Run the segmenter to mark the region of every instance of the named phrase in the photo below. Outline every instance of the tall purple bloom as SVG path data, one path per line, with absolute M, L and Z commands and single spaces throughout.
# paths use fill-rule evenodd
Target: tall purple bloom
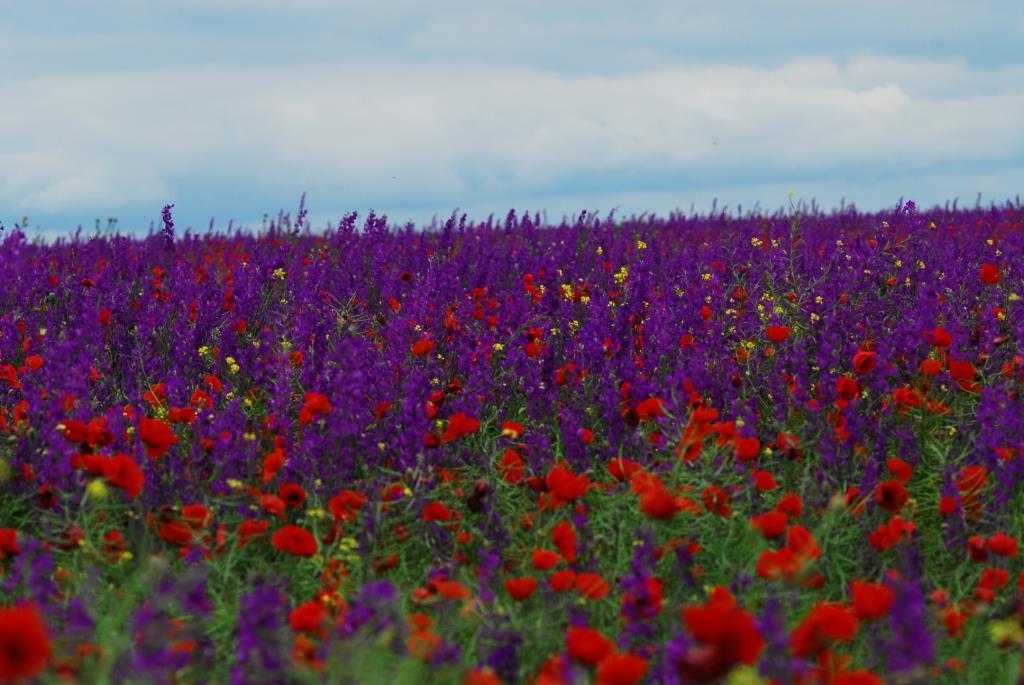
M 286 672 L 289 661 L 288 635 L 285 628 L 286 608 L 279 589 L 271 584 L 257 584 L 253 591 L 242 596 L 239 607 L 237 642 L 237 660 L 231 676 L 231 685 L 241 685 L 251 683 L 278 683 L 287 682 Z
M 173 248 L 175 239 L 174 223 L 171 210 L 175 205 L 169 204 L 163 207 L 162 216 L 163 227 L 161 231 L 161 235 L 165 244 L 169 249 Z

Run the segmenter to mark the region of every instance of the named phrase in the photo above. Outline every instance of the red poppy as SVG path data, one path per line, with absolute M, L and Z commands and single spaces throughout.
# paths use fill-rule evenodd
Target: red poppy
M 436 521 L 449 521 L 453 518 L 453 513 L 447 506 L 440 502 L 435 501 L 430 503 L 424 508 L 422 516 L 423 520 L 427 522 Z
M 882 507 L 891 513 L 897 513 L 905 506 L 909 499 L 909 494 L 901 483 L 897 480 L 890 480 L 879 484 L 876 489 L 875 501 Z
M 945 517 L 953 514 L 958 509 L 958 505 L 955 499 L 950 496 L 945 496 L 940 499 L 938 508 L 941 515 Z
M 454 600 L 463 600 L 468 599 L 471 595 L 470 589 L 458 581 L 442 580 L 433 582 L 433 586 L 437 592 L 443 599 Z
M 939 375 L 942 370 L 941 364 L 937 361 L 931 358 L 925 358 L 919 365 L 918 369 L 921 374 L 925 376 L 932 377 Z
M 853 640 L 859 628 L 859 622 L 857 616 L 851 608 L 837 603 L 819 602 L 791 634 L 791 646 L 793 654 L 798 657 L 815 655 L 832 642 L 844 643 Z
M 294 556 L 305 557 L 311 557 L 316 553 L 318 548 L 316 540 L 312 534 L 300 527 L 292 525 L 286 525 L 276 531 L 272 537 L 271 543 L 277 550 Z
M 877 352 L 860 350 L 853 356 L 853 368 L 856 373 L 862 375 L 869 373 L 875 368 L 877 361 Z
M 539 549 L 535 549 L 532 553 L 532 565 L 535 570 L 549 570 L 557 565 L 562 561 L 562 557 L 558 554 L 549 550 Z
M 547 491 L 561 501 L 571 502 L 586 494 L 589 482 L 586 476 L 578 476 L 562 466 L 556 466 L 549 471 L 545 479 Z
M 636 406 L 635 410 L 641 421 L 645 421 L 650 419 L 664 416 L 663 404 L 661 399 L 656 397 L 651 397 L 642 401 Z
M 785 533 L 785 529 L 788 522 L 788 518 L 787 514 L 777 511 L 771 511 L 751 519 L 751 527 L 758 531 L 767 539 L 779 538 Z
M 168 421 L 172 424 L 181 423 L 191 425 L 194 421 L 196 417 L 196 411 L 191 407 L 180 408 L 178 407 L 172 407 L 168 410 L 167 417 Z
M 152 408 L 160 408 L 167 402 L 167 388 L 166 383 L 161 382 L 151 386 L 148 390 L 143 393 L 143 400 L 147 402 Z
M 311 601 L 302 604 L 291 611 L 289 618 L 290 625 L 295 632 L 315 633 L 321 629 L 323 623 L 327 618 L 327 613 L 324 609 L 323 605 L 318 601 Z
M 19 548 L 17 542 L 18 533 L 16 529 L 0 529 L 0 559 L 2 559 L 7 555 L 15 556 L 19 554 Z
M 998 555 L 1011 558 L 1017 556 L 1019 552 L 1018 543 L 1016 539 L 1000 532 L 988 538 L 987 545 L 989 550 Z
M 222 383 L 217 376 L 210 374 L 203 374 L 203 382 L 209 387 L 212 392 L 219 393 L 222 391 Z
M 469 416 L 463 412 L 458 412 L 449 419 L 446 430 L 442 436 L 443 442 L 451 442 L 463 436 L 476 432 L 479 428 L 480 423 L 478 419 Z
M 886 463 L 888 471 L 894 476 L 896 480 L 903 484 L 909 483 L 912 477 L 912 468 L 910 464 L 898 458 L 889 458 Z
M 988 552 L 986 548 L 986 542 L 984 537 L 980 535 L 975 535 L 968 538 L 968 554 L 971 560 L 977 562 L 985 562 L 988 558 Z
M 285 460 L 285 455 L 284 450 L 279 447 L 264 456 L 262 463 L 262 470 L 261 479 L 263 483 L 267 483 L 272 480 L 280 469 L 284 466 Z
M 759 632 L 753 618 L 749 613 L 728 603 L 709 603 L 708 605 L 687 608 L 682 611 L 682 618 L 695 641 L 699 644 L 677 660 L 675 664 L 678 674 L 684 679 L 700 683 L 712 682 L 722 677 L 740 663 L 754 666 L 766 643 Z
M 793 492 L 787 492 L 780 500 L 776 506 L 776 510 L 785 513 L 794 518 L 799 518 L 802 514 L 802 510 L 803 504 L 801 498 Z
M 678 507 L 674 496 L 662 487 L 651 487 L 642 496 L 640 502 L 640 508 L 645 515 L 651 518 L 659 520 L 668 520 L 674 517 L 678 511 Z
M 614 653 L 607 656 L 599 663 L 597 671 L 597 685 L 634 685 L 642 679 L 648 668 L 648 661 L 639 656 L 631 653 L 620 654 Z
M 249 544 L 252 540 L 262 536 L 270 525 L 265 521 L 246 520 L 239 524 L 236 533 L 238 540 L 237 545 L 239 549 L 243 548 Z
M 806 560 L 813 560 L 820 557 L 821 552 L 812 533 L 807 529 L 800 525 L 791 525 L 787 532 L 786 539 L 786 547 L 800 557 Z
M 710 485 L 702 492 L 702 499 L 705 509 L 709 512 L 724 517 L 729 517 L 732 511 L 728 504 L 730 497 L 722 488 L 716 485 Z
M 50 660 L 52 652 L 51 638 L 42 614 L 34 604 L 25 603 L 0 610 L 0 682 L 11 683 L 27 680 L 36 677 L 45 670 Z
M 593 600 L 597 600 L 607 596 L 610 591 L 610 585 L 602 576 L 596 573 L 585 572 L 577 574 L 574 583 L 575 588 L 583 597 Z
M 502 685 L 502 679 L 489 667 L 483 667 L 470 670 L 462 681 L 462 685 Z
M 193 529 L 185 522 L 178 520 L 170 520 L 161 523 L 158 535 L 159 539 L 169 544 L 181 547 L 186 547 L 192 542 L 194 535 Z
M 279 496 L 284 502 L 288 509 L 295 509 L 301 507 L 304 503 L 306 499 L 306 494 L 304 489 L 296 483 L 285 483 L 280 486 L 279 491 Z
M 791 328 L 783 326 L 770 326 L 765 329 L 765 334 L 769 341 L 776 344 L 782 343 L 787 339 L 791 332 Z
M 755 469 L 753 473 L 754 479 L 754 488 L 760 492 L 768 492 L 776 490 L 779 487 L 773 475 L 769 472 L 758 470 Z
M 198 531 L 207 527 L 211 521 L 211 515 L 209 509 L 205 506 L 201 504 L 191 504 L 183 507 L 182 512 L 182 520 L 194 530 Z
M 538 582 L 535 578 L 529 577 L 522 577 L 520 578 L 508 579 L 504 581 L 505 588 L 513 600 L 520 601 L 527 599 L 535 592 Z
M 836 382 L 836 392 L 837 396 L 846 401 L 852 401 L 858 396 L 860 389 L 856 379 L 848 376 L 840 376 Z
M 510 485 L 515 485 L 521 482 L 525 474 L 525 465 L 521 457 L 515 450 L 507 449 L 498 464 L 498 469 L 503 480 Z
M 430 338 L 426 336 L 423 336 L 412 345 L 411 352 L 413 356 L 421 357 L 429 354 L 434 348 L 434 341 Z
M 569 627 L 566 633 L 567 653 L 571 658 L 592 666 L 597 664 L 608 655 L 615 651 L 615 643 L 598 630 L 590 627 Z
M 995 590 L 1001 589 L 1006 586 L 1009 580 L 1009 573 L 1004 569 L 990 567 L 985 569 L 979 582 L 980 586 Z
M 567 522 L 563 521 L 556 525 L 552 532 L 553 541 L 564 559 L 568 563 L 572 563 L 576 560 L 577 544 L 576 535 L 571 525 Z
M 268 513 L 274 516 L 283 517 L 286 509 L 286 505 L 282 499 L 275 495 L 270 493 L 259 495 L 258 503 L 261 508 Z
M 55 489 L 52 484 L 45 484 L 38 489 L 38 498 L 39 506 L 44 509 L 51 509 L 56 506 L 57 500 L 57 494 Z
M 570 568 L 554 573 L 549 580 L 549 584 L 554 592 L 558 593 L 565 592 L 574 587 L 576 577 L 576 573 Z
M 990 263 L 984 263 L 980 269 L 979 274 L 979 278 L 983 284 L 989 285 L 993 285 L 999 282 L 1003 278 L 997 266 Z
M 64 427 L 63 436 L 66 440 L 73 443 L 84 444 L 88 442 L 88 427 L 85 422 L 73 419 L 66 419 L 61 423 Z
M 908 538 L 916 529 L 916 525 L 912 522 L 908 522 L 898 516 L 893 516 L 888 523 L 881 524 L 878 528 L 869 535 L 869 544 L 875 549 L 879 551 L 884 551 L 889 549 L 900 542 Z
M 755 569 L 758 576 L 767 580 L 782 578 L 791 581 L 802 568 L 803 563 L 789 548 L 783 548 L 779 550 L 766 550 L 762 552 L 757 561 Z
M 612 460 L 608 466 L 609 473 L 615 478 L 620 481 L 631 480 L 634 475 L 642 471 L 642 467 L 639 463 L 619 457 Z
M 958 639 L 963 636 L 963 627 L 967 620 L 968 616 L 954 606 L 948 606 L 943 612 L 943 620 L 948 634 L 950 638 Z
M 335 520 L 342 521 L 349 521 L 353 520 L 357 517 L 360 510 L 367 502 L 367 497 L 359 492 L 351 490 L 342 490 L 339 494 L 332 498 L 328 502 L 328 506 Z
M 327 396 L 319 393 L 307 392 L 304 397 L 304 404 L 299 412 L 298 419 L 300 425 L 308 425 L 320 417 L 330 413 L 332 411 L 332 407 Z
M 989 567 L 984 570 L 980 579 L 976 590 L 975 597 L 978 601 L 989 603 L 995 600 L 997 591 L 1006 586 L 1009 581 L 1009 573 L 1004 569 Z
M 941 326 L 936 326 L 933 330 L 926 333 L 926 337 L 930 345 L 937 348 L 947 348 L 951 346 L 952 342 L 952 335 Z
M 760 452 L 761 448 L 761 443 L 757 437 L 740 437 L 735 439 L 735 452 L 736 458 L 742 461 L 750 461 L 756 459 Z
M 969 494 L 975 494 L 987 484 L 987 468 L 981 465 L 972 465 L 964 468 L 960 473 L 955 482 L 957 488 L 962 495 Z
M 852 581 L 851 586 L 851 597 L 854 611 L 859 619 L 866 620 L 873 620 L 881 618 L 888 614 L 892 606 L 894 598 L 894 593 L 892 589 L 884 585 L 876 584 L 864 581 Z
M 145 447 L 146 454 L 149 459 L 154 460 L 165 454 L 174 445 L 179 441 L 172 431 L 169 424 L 161 420 L 157 420 L 141 417 L 139 425 L 139 436 Z
M 517 441 L 522 435 L 524 431 L 523 425 L 517 422 L 509 421 L 505 421 L 502 425 L 502 429 L 501 433 L 503 437 L 507 437 Z
M 963 389 L 969 392 L 978 392 L 980 389 L 975 382 L 977 372 L 971 362 L 964 360 L 957 360 L 952 358 L 948 358 L 947 363 L 950 375 L 958 384 Z

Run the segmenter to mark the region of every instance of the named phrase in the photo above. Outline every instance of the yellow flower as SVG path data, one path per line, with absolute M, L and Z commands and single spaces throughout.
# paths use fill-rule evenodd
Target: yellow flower
M 1011 645 L 1021 645 L 1024 641 L 1024 631 L 1018 621 L 1014 619 L 1007 619 L 1003 620 L 995 620 L 990 622 L 988 627 L 991 640 L 998 645 L 1002 647 L 1007 647 Z
M 100 500 L 105 499 L 109 493 L 108 489 L 103 479 L 94 479 L 87 485 L 87 492 L 90 498 Z
M 760 677 L 756 668 L 749 666 L 743 665 L 732 670 L 727 677 L 727 685 L 763 685 L 766 681 Z

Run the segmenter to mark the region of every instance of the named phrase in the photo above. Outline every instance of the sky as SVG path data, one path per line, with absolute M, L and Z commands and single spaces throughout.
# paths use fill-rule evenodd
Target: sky
M 294 213 L 304 192 L 312 227 L 321 229 L 350 211 L 384 213 L 395 223 L 442 221 L 456 210 L 478 220 L 515 210 L 544 213 L 552 222 L 582 211 L 619 214 L 708 211 L 714 201 L 732 211 L 777 210 L 793 197 L 829 208 L 843 203 L 874 211 L 911 198 L 922 208 L 957 200 L 964 205 L 1012 200 L 1024 191 L 1024 10 L 1021 1 L 874 0 L 666 1 L 540 0 L 354 2 L 347 0 L 54 0 L 20 3 L 0 1 L 0 220 L 9 227 L 27 217 L 30 231 L 62 235 L 116 217 L 121 231 L 144 233 L 170 203 L 178 228 L 225 228 L 229 220 L 255 229 L 282 210 Z

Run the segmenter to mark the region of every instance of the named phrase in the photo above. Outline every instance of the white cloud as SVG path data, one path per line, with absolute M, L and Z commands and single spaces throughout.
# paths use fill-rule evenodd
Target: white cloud
M 20 103 L 0 112 L 1 203 L 20 212 L 51 212 L 63 208 L 119 207 L 169 196 L 183 179 L 208 179 L 227 188 L 251 186 L 330 187 L 347 199 L 371 195 L 395 206 L 411 206 L 432 195 L 457 204 L 463 199 L 537 197 L 547 189 L 599 176 L 606 187 L 620 178 L 716 177 L 722 184 L 768 182 L 779 175 L 843 173 L 856 168 L 907 174 L 937 166 L 1006 161 L 1024 155 L 1024 66 L 974 70 L 959 62 L 863 58 L 844 63 L 822 58 L 793 61 L 773 68 L 692 65 L 611 76 L 572 76 L 544 71 L 443 62 L 350 64 L 337 68 L 173 68 L 27 80 L 14 84 Z

